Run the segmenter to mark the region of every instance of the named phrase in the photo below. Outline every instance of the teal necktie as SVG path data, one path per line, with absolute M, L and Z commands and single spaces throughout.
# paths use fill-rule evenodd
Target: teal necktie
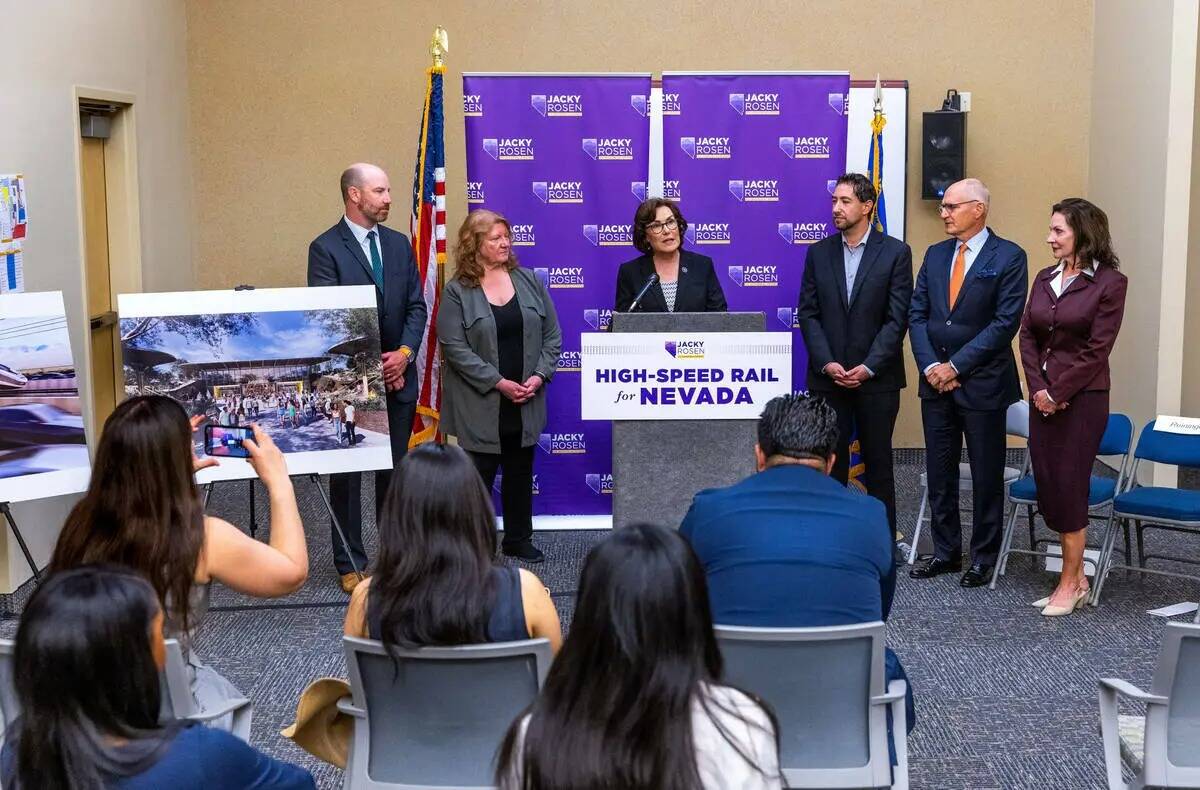
M 372 271 L 375 283 L 382 291 L 383 288 L 383 270 L 382 261 L 376 241 L 376 231 L 370 230 L 367 235 L 369 240 L 370 248 Z

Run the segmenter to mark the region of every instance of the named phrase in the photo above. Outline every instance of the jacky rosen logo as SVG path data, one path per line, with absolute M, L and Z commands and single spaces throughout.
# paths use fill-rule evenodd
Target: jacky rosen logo
M 728 245 L 732 243 L 730 223 L 695 223 L 689 225 L 685 233 L 685 239 L 689 244 L 698 245 Z
M 663 180 L 662 197 L 665 199 L 680 202 L 682 198 L 679 180 Z
M 787 244 L 805 245 L 814 243 L 823 239 L 830 235 L 829 224 L 824 222 L 808 222 L 804 223 L 778 223 L 778 234 Z
M 728 180 L 728 189 L 731 195 L 740 202 L 778 202 L 780 198 L 779 181 L 774 179 L 758 179 L 756 180 Z
M 539 448 L 549 454 L 586 454 L 586 442 L 584 433 L 543 433 L 539 435 L 538 442 Z
M 800 328 L 798 317 L 798 308 L 788 307 L 779 307 L 776 312 L 777 319 L 785 328 L 796 329 Z
M 747 287 L 776 287 L 778 283 L 778 267 L 774 265 L 750 265 L 746 266 L 729 266 L 727 272 L 730 279 L 740 286 Z
M 731 137 L 725 136 L 689 136 L 680 138 L 680 147 L 691 159 L 730 159 L 732 155 Z
M 681 114 L 681 108 L 680 93 L 663 93 L 661 96 L 662 113 L 664 116 L 671 115 L 677 116 Z
M 583 310 L 583 316 L 584 320 L 592 329 L 600 331 L 608 331 L 611 321 L 613 311 L 610 309 L 598 309 L 591 308 Z
M 567 288 L 572 289 L 585 288 L 585 280 L 582 267 L 556 267 L 542 268 L 534 268 L 535 274 L 546 288 L 555 289 Z
M 633 110 L 643 117 L 647 117 L 649 110 L 649 106 L 648 97 L 643 94 L 632 94 L 630 97 L 630 104 Z
M 582 181 L 534 181 L 531 185 L 532 190 L 536 197 L 544 203 L 553 204 L 582 204 L 584 200 Z
M 586 154 L 594 160 L 609 161 L 617 160 L 628 161 L 633 159 L 632 138 L 608 138 L 582 138 L 582 148 Z
M 684 340 L 682 341 L 664 341 L 664 348 L 669 355 L 677 359 L 702 359 L 705 355 L 704 340 Z
M 840 115 L 844 115 L 848 112 L 849 106 L 849 98 L 848 94 L 838 93 L 828 93 L 827 98 L 828 106 Z
M 585 484 L 597 494 L 612 495 L 614 488 L 612 474 L 599 474 L 587 473 L 585 476 Z
M 536 246 L 536 239 L 534 224 L 515 224 L 511 226 L 511 244 L 514 246 Z
M 559 373 L 577 373 L 582 371 L 581 351 L 562 351 L 556 365 L 556 371 Z
M 837 179 L 829 179 L 826 183 L 828 194 L 833 195 L 836 189 L 837 183 Z
M 530 99 L 531 107 L 543 117 L 581 117 L 583 113 L 582 97 L 578 94 L 531 94 Z
M 504 161 L 534 161 L 534 142 L 532 138 L 483 138 L 483 145 L 484 151 L 495 160 Z
M 831 155 L 830 137 L 825 136 L 786 137 L 781 136 L 778 140 L 779 147 L 789 159 L 828 159 Z
M 639 203 L 645 201 L 647 194 L 647 187 L 645 181 L 633 181 L 631 184 L 631 192 L 635 198 Z
M 467 181 L 467 204 L 481 204 L 485 202 L 485 191 L 483 181 Z
M 781 107 L 780 93 L 729 93 L 729 104 L 740 115 L 779 116 Z
M 471 117 L 482 117 L 484 114 L 482 96 L 477 94 L 475 95 L 463 95 L 463 108 L 464 116 Z
M 583 236 L 594 246 L 625 246 L 632 245 L 632 224 L 584 224 L 582 228 Z

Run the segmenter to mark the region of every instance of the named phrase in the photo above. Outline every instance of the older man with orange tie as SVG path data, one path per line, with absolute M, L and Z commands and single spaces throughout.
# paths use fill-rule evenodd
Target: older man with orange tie
M 919 385 L 925 441 L 932 533 L 935 550 L 909 573 L 919 580 L 962 570 L 962 543 L 959 507 L 959 465 L 964 436 L 972 475 L 973 517 L 969 567 L 959 580 L 962 587 L 979 587 L 990 582 L 1002 535 L 1007 407 L 1022 397 L 1012 344 L 1025 307 L 1028 277 L 1026 253 L 1019 246 L 996 235 L 987 225 L 991 196 L 982 181 L 967 178 L 948 187 L 939 208 L 945 231 L 951 238 L 929 247 L 916 281 L 910 312 L 910 337 L 917 366 L 923 375 Z

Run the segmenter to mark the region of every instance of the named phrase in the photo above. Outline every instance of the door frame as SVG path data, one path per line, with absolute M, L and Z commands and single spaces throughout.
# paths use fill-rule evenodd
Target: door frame
M 77 223 L 79 243 L 78 262 L 79 293 L 84 295 L 79 313 L 83 318 L 82 336 L 86 341 L 76 347 L 77 377 L 83 372 L 87 383 L 80 390 L 90 436 L 89 447 L 94 451 L 101 426 L 95 424 L 95 406 L 93 401 L 91 335 L 87 303 L 86 242 L 82 196 L 82 143 L 79 108 L 80 100 L 102 101 L 122 105 L 122 109 L 112 117 L 110 133 L 104 145 L 106 199 L 108 212 L 109 262 L 110 289 L 114 297 L 123 293 L 140 293 L 142 289 L 142 265 L 136 121 L 136 95 L 125 92 L 77 85 L 72 88 L 71 102 L 74 131 Z M 123 381 L 123 370 L 113 371 L 118 382 Z

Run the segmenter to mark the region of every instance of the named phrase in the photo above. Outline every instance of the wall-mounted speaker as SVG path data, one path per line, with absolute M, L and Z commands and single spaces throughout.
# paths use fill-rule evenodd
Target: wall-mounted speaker
M 922 139 L 922 199 L 939 201 L 951 184 L 965 177 L 966 152 L 966 133 L 967 113 L 952 111 L 923 112 Z

